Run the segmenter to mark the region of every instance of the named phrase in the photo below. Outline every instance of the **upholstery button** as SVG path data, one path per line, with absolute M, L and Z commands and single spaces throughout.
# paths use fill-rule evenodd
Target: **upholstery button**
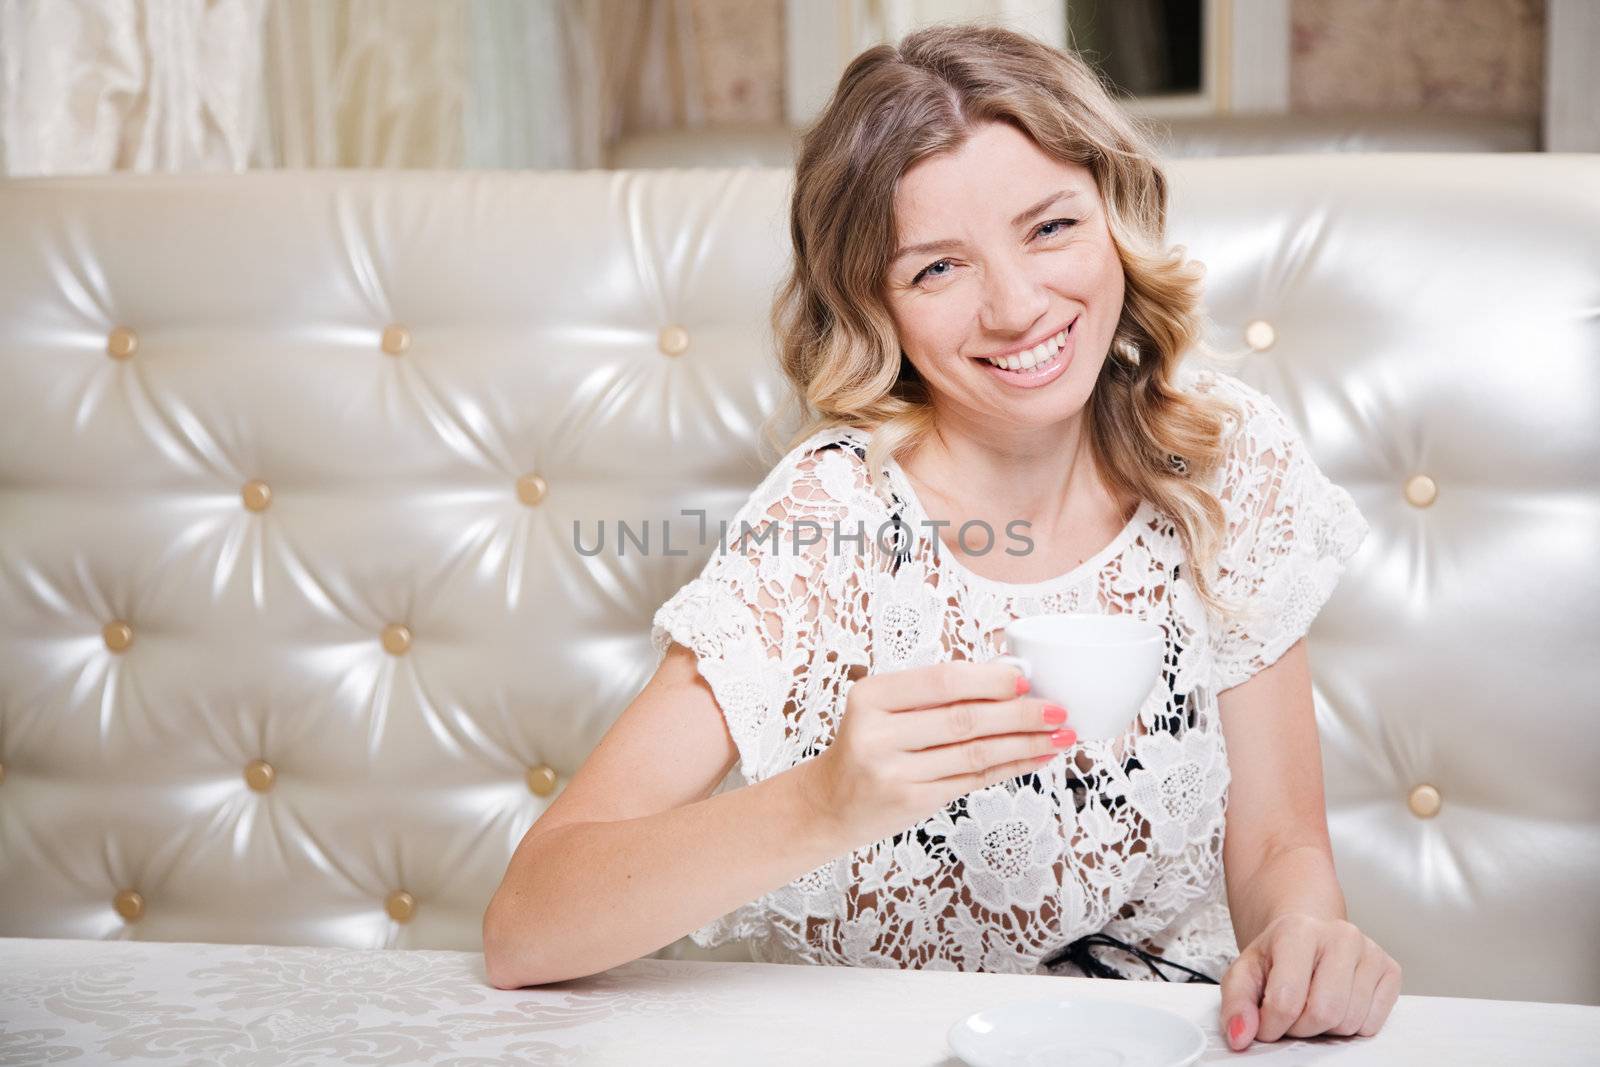
M 252 480 L 244 485 L 241 494 L 244 505 L 247 509 L 256 512 L 264 511 L 271 502 L 271 491 L 269 486 L 261 480 Z
M 1263 351 L 1272 346 L 1275 341 L 1275 329 L 1270 323 L 1264 320 L 1254 320 L 1247 325 L 1245 331 L 1245 338 L 1248 345 L 1256 351 Z
M 384 627 L 381 638 L 384 649 L 394 655 L 400 655 L 408 651 L 412 637 L 411 633 L 405 625 L 397 623 L 391 623 Z
M 137 891 L 130 889 L 124 889 L 117 893 L 114 899 L 114 907 L 118 914 L 130 922 L 137 921 L 142 915 L 144 908 L 144 902 L 142 896 Z
M 275 780 L 275 769 L 264 760 L 258 759 L 250 762 L 245 769 L 244 776 L 247 783 L 251 789 L 257 792 L 266 792 L 270 790 Z
M 131 626 L 125 622 L 119 621 L 114 621 L 104 626 L 102 632 L 104 642 L 111 651 L 118 652 L 125 651 L 131 644 L 133 633 Z
M 527 474 L 517 480 L 517 494 L 522 503 L 529 506 L 534 506 L 541 502 L 547 491 L 547 483 L 544 478 L 536 474 Z
M 658 344 L 662 352 L 668 355 L 675 356 L 685 351 L 689 342 L 689 336 L 687 330 L 680 325 L 668 325 L 661 329 L 658 336 Z
M 390 917 L 397 922 L 406 923 L 414 916 L 416 904 L 413 895 L 403 890 L 397 890 L 390 893 L 386 899 L 385 908 Z
M 1408 801 L 1409 806 L 1414 815 L 1420 818 L 1431 818 L 1437 814 L 1441 806 L 1441 797 L 1439 791 L 1433 786 L 1429 784 L 1422 784 L 1417 786 L 1411 791 Z
M 547 765 L 540 765 L 529 768 L 526 774 L 526 780 L 530 791 L 539 796 L 548 796 L 554 791 L 558 777 L 557 772 Z
M 123 359 L 131 357 L 136 351 L 138 344 L 137 334 L 131 329 L 124 327 L 117 327 L 109 333 L 107 343 L 107 353 L 114 358 Z
M 1407 481 L 1405 488 L 1405 496 L 1410 503 L 1417 507 L 1428 507 L 1434 502 L 1437 496 L 1437 486 L 1433 479 L 1426 475 L 1416 475 Z
M 410 340 L 409 332 L 404 327 L 397 325 L 390 325 L 382 333 L 381 346 L 383 351 L 392 355 L 402 354 L 409 348 Z

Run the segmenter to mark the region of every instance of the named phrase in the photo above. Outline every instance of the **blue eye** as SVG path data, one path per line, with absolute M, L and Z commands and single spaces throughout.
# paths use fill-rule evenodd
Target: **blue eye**
M 1036 236 L 1042 235 L 1048 237 L 1059 236 L 1060 231 L 1056 231 L 1046 234 L 1042 232 L 1048 227 L 1061 224 L 1065 227 L 1075 226 L 1079 220 L 1067 218 L 1059 218 L 1042 223 L 1035 231 Z M 920 270 L 911 280 L 910 284 L 915 287 L 936 267 L 951 262 L 947 259 L 941 259 Z M 934 278 L 944 276 L 947 272 L 941 272 L 933 274 Z
M 1037 235 L 1047 227 L 1060 223 L 1064 224 L 1069 227 L 1077 224 L 1077 220 L 1062 218 L 1048 221 L 1044 223 L 1035 231 Z M 1057 234 L 1050 234 L 1049 236 L 1053 236 Z
M 935 267 L 940 265 L 949 263 L 948 259 L 941 259 L 920 270 L 912 280 L 911 284 L 916 285 Z M 935 275 L 936 277 L 943 275 Z

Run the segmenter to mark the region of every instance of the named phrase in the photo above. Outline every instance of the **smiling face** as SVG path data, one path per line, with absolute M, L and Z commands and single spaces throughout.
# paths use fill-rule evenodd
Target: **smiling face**
M 885 296 L 903 351 L 929 387 L 939 416 L 990 428 L 1037 429 L 1070 421 L 1082 411 L 1093 389 L 1121 315 L 1125 277 L 1108 228 L 1097 187 L 1088 168 L 1047 156 L 1027 135 L 1006 122 L 980 125 L 959 150 L 920 160 L 901 177 L 894 195 L 899 247 L 886 277 Z M 984 357 L 1001 357 L 1017 370 L 1001 369 Z

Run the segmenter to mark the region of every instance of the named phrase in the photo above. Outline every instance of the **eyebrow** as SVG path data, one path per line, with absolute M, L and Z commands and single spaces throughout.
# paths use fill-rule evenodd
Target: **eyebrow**
M 1077 191 L 1063 189 L 1047 195 L 1038 202 L 1018 214 L 1012 221 L 1012 227 L 1020 226 L 1060 200 L 1073 198 L 1077 195 Z M 961 246 L 961 242 L 953 239 L 944 239 L 902 247 L 895 252 L 891 262 L 896 262 L 908 255 L 934 252 Z

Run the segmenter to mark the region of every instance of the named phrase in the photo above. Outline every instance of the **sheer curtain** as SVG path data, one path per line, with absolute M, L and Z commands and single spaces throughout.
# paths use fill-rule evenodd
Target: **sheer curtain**
M 606 152 L 624 133 L 673 127 L 698 128 L 705 124 L 704 94 L 691 0 L 655 0 L 645 4 L 635 0 L 570 0 L 568 6 L 583 41 L 570 53 L 590 68 L 574 80 L 594 95 L 582 102 L 583 166 L 600 166 Z
M 232 170 L 278 167 L 488 167 L 583 168 L 604 166 L 610 146 L 627 131 L 704 125 L 705 99 L 691 0 L 35 0 L 0 0 L 0 168 L 9 176 L 115 171 Z
M 5 0 L 0 3 L 0 160 L 7 174 L 91 173 L 112 170 L 238 170 L 248 165 L 257 136 L 262 101 L 260 29 L 265 0 Z
M 263 55 L 261 92 L 267 114 L 251 165 L 265 167 L 455 167 L 463 158 L 463 115 L 467 83 L 468 5 L 462 0 L 430 0 L 424 3 L 395 3 L 389 0 L 269 0 L 257 37 Z

